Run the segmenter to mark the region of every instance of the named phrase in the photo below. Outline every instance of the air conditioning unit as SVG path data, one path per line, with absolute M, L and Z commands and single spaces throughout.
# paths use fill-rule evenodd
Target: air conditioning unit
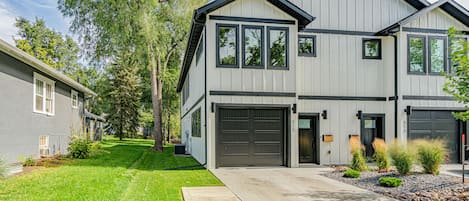
M 39 153 L 40 151 L 40 157 L 46 157 L 50 156 L 49 148 L 45 147 L 41 147 Z

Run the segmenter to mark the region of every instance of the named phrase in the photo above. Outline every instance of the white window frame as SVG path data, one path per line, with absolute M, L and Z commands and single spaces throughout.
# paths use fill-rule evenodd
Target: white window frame
M 49 145 L 49 136 L 47 135 L 43 135 L 39 136 L 39 148 L 42 149 L 48 149 Z M 44 141 L 46 142 L 43 144 L 41 144 L 41 138 L 45 137 L 44 138 L 46 139 Z
M 72 108 L 77 109 L 78 109 L 79 103 L 79 99 L 78 92 L 72 89 L 71 92 L 71 102 Z M 74 102 L 74 97 L 76 97 L 76 102 Z
M 43 76 L 35 72 L 34 71 L 33 88 L 33 110 L 35 113 L 44 114 L 51 116 L 55 116 L 55 81 L 54 81 Z M 42 105 L 43 103 L 42 111 L 36 109 L 36 87 L 37 80 L 44 82 L 43 87 L 43 97 Z M 51 112 L 46 112 L 46 108 L 47 100 L 46 102 L 47 92 L 46 90 L 47 84 L 51 85 L 51 97 L 52 99 Z

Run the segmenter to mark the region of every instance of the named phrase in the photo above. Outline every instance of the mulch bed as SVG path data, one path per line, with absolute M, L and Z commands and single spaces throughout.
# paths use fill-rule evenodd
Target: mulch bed
M 324 176 L 346 183 L 384 195 L 400 200 L 414 200 L 418 201 L 437 200 L 469 200 L 469 184 L 463 184 L 460 178 L 450 176 L 442 174 L 438 175 L 433 175 L 418 173 L 412 173 L 407 176 L 399 176 L 396 172 L 384 173 L 379 173 L 375 171 L 366 172 L 362 172 L 360 178 L 353 179 L 343 177 L 343 172 L 336 171 L 324 174 Z M 403 182 L 401 186 L 393 188 L 385 187 L 379 185 L 378 180 L 382 176 L 402 178 Z

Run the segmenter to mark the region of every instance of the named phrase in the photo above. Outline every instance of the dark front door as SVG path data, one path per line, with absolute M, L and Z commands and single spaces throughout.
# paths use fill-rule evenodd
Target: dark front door
M 375 138 L 376 138 L 384 139 L 384 115 L 374 114 L 364 114 L 361 120 L 361 143 L 364 145 L 365 149 L 365 153 L 367 158 L 372 158 L 374 153 L 374 150 L 372 144 Z
M 319 151 L 319 145 L 317 132 L 318 132 L 318 116 L 300 116 L 299 123 L 299 163 L 319 163 L 318 155 Z

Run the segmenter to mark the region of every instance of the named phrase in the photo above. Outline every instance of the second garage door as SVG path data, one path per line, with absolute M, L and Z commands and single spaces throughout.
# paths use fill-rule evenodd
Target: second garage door
M 427 138 L 428 139 L 441 139 L 445 140 L 447 146 L 450 162 L 454 163 L 458 162 L 459 154 L 458 148 L 459 146 L 458 121 L 453 117 L 450 111 L 413 111 L 409 119 L 409 133 L 408 137 L 410 140 L 417 139 Z
M 217 148 L 217 167 L 248 166 L 281 166 L 285 164 L 284 158 L 285 124 L 285 110 L 281 109 L 220 109 L 218 117 Z

